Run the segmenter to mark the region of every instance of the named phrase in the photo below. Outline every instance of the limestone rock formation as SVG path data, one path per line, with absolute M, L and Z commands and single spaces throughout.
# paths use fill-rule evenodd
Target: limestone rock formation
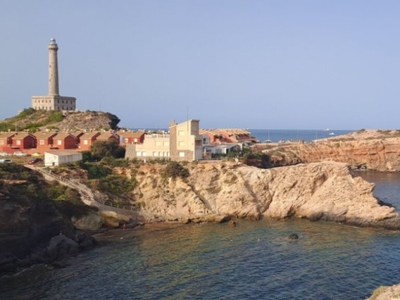
M 292 217 L 314 220 L 329 220 L 365 226 L 381 226 L 389 228 L 400 228 L 399 216 L 393 207 L 383 204 L 373 196 L 374 185 L 351 175 L 346 164 L 333 162 L 303 164 L 282 168 L 262 169 L 234 163 L 200 163 L 190 168 L 190 177 L 183 179 L 164 178 L 160 175 L 162 166 L 153 165 L 145 165 L 137 172 L 136 179 L 139 184 L 135 190 L 133 198 L 140 208 L 137 212 L 137 217 L 147 222 L 175 220 L 210 215 L 225 215 L 256 220 L 265 217 L 281 219 Z
M 81 111 L 79 112 L 70 112 L 66 113 L 64 119 L 58 124 L 52 125 L 58 127 L 62 130 L 70 129 L 69 130 L 75 129 L 82 130 L 96 130 L 108 128 L 111 129 L 117 129 L 117 124 L 121 121 L 118 117 L 110 113 L 93 111 Z
M 387 286 L 382 286 L 376 289 L 371 296 L 366 300 L 390 300 L 399 299 L 400 297 L 400 284 L 392 286 L 389 287 Z
M 400 132 L 396 130 L 392 131 L 372 130 L 363 130 L 346 135 L 340 136 L 332 138 L 317 140 L 313 142 L 300 142 L 257 145 L 253 147 L 257 150 L 262 150 L 269 158 L 269 166 L 279 166 L 292 165 L 301 162 L 306 163 L 323 161 L 327 160 L 348 163 L 352 168 L 359 169 L 364 169 L 382 171 L 400 171 Z

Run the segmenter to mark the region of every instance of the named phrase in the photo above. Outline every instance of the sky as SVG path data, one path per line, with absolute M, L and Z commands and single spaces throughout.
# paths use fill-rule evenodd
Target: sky
M 137 128 L 167 128 L 170 121 L 183 122 L 189 119 L 199 119 L 201 128 L 295 129 L 400 129 L 400 93 L 400 1 L 340 0 L 245 0 L 241 1 L 231 0 L 115 0 L 59 0 L 1 0 L 0 8 L 0 120 L 14 116 L 23 109 L 31 106 L 31 96 L 48 94 L 48 45 L 51 38 L 55 38 L 59 47 L 58 58 L 60 95 L 77 97 L 77 109 L 109 112 L 121 118 L 120 127 Z

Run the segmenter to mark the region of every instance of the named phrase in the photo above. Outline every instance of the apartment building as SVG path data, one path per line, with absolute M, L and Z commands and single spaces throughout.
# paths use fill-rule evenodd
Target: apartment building
M 167 158 L 176 161 L 192 161 L 202 159 L 203 154 L 202 143 L 202 137 L 199 133 L 199 120 L 190 120 L 177 124 L 174 120 L 170 124 L 168 133 L 153 133 L 144 135 L 143 143 L 137 144 L 131 144 L 126 146 L 126 158 L 138 158 L 142 159 L 153 158 L 151 159 L 160 158 Z

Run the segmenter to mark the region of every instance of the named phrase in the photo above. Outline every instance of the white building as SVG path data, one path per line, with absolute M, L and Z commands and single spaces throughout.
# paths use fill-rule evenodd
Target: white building
M 47 166 L 57 166 L 61 164 L 70 163 L 83 160 L 82 159 L 82 153 L 74 151 L 63 150 L 59 150 L 57 151 L 49 151 L 44 153 L 44 165 Z

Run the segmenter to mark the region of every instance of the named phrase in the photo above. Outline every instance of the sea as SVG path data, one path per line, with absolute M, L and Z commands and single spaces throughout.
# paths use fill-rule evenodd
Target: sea
M 176 224 L 170 223 L 147 225 L 130 229 L 111 230 L 95 236 L 100 245 L 94 249 L 70 259 L 67 267 L 59 269 L 48 265 L 37 265 L 12 276 L 0 277 L 0 299 L 170 299 L 366 299 L 377 287 L 400 283 L 400 232 L 374 228 L 363 228 L 337 223 L 321 221 L 316 222 L 294 219 L 279 221 L 266 218 L 258 221 L 236 220 L 238 226 L 232 227 L 227 224 Z M 400 207 L 400 174 L 363 171 L 355 174 L 375 184 L 374 194 L 383 201 L 390 203 L 399 211 Z M 295 232 L 300 238 L 293 241 L 287 237 Z M 304 133 L 298 132 L 306 140 Z
M 301 141 L 313 141 L 313 140 L 329 138 L 347 134 L 356 130 L 337 130 L 327 129 L 303 130 L 299 130 L 293 129 L 289 130 L 275 129 L 249 129 L 251 135 L 255 137 L 258 141 L 262 142 L 267 141 L 274 143 L 274 142 Z

